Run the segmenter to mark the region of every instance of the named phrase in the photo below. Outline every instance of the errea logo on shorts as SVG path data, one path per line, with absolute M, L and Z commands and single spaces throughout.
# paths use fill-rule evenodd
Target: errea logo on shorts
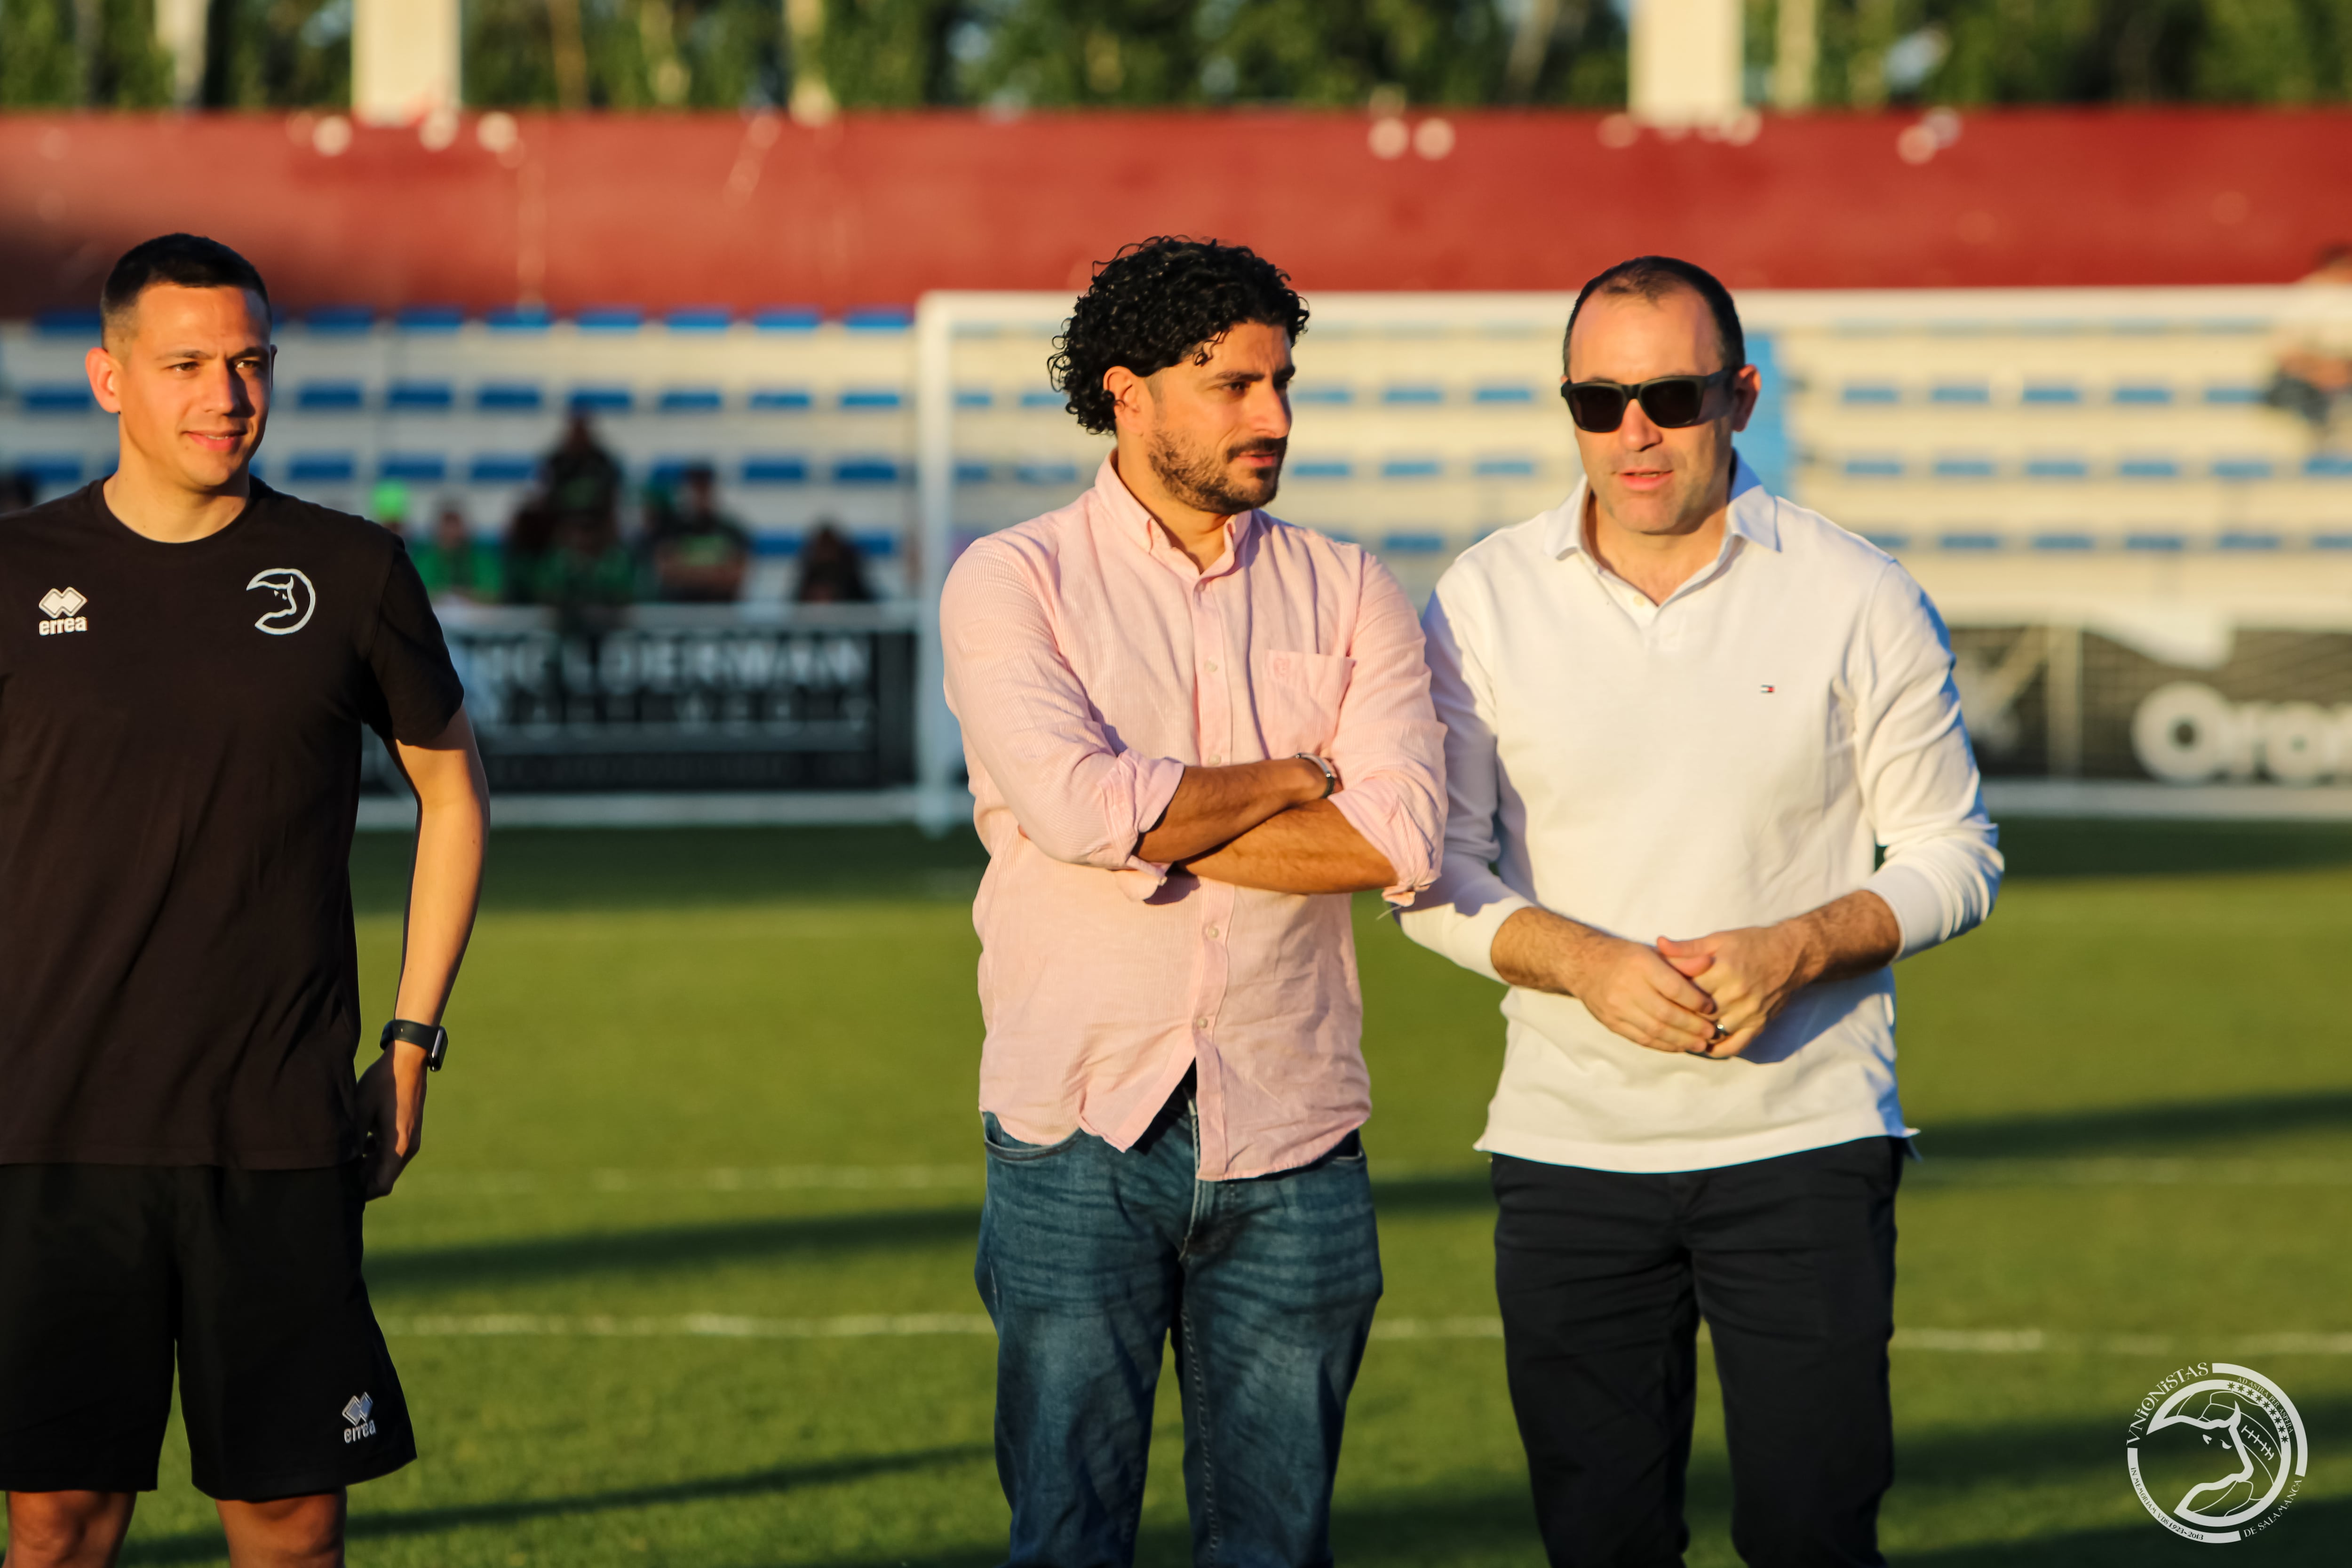
M 377 1424 L 372 1419 L 373 1399 L 369 1394 L 362 1393 L 354 1396 L 342 1407 L 341 1414 L 348 1425 L 341 1438 L 348 1444 L 376 1435 Z
M 88 619 L 79 613 L 88 603 L 87 597 L 70 586 L 61 589 L 50 589 L 37 603 L 47 618 L 37 625 L 38 635 L 43 637 L 88 631 Z

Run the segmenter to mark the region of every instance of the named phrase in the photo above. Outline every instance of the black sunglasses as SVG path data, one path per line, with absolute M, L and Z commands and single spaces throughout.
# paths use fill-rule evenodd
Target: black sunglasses
M 1638 400 L 1646 416 L 1660 428 L 1682 428 L 1702 421 L 1710 392 L 1737 374 L 1738 367 L 1727 367 L 1707 375 L 1686 374 L 1660 377 L 1634 385 L 1600 380 L 1561 384 L 1560 392 L 1578 427 L 1591 433 L 1612 433 L 1620 427 L 1630 402 Z

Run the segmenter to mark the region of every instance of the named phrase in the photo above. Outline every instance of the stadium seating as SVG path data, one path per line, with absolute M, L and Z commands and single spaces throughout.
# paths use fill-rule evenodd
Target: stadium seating
M 2282 554 L 2352 549 L 2352 459 L 2315 453 L 2302 427 L 2261 405 L 2274 289 L 1754 296 L 1744 301 L 1768 398 L 1741 446 L 1770 482 L 1902 553 L 1960 558 Z M 665 479 L 690 463 L 709 462 L 773 563 L 819 519 L 835 519 L 880 556 L 884 584 L 904 592 L 916 519 L 916 353 L 908 312 L 871 310 L 832 321 L 809 309 L 644 310 L 618 302 L 561 318 L 520 308 L 479 317 L 423 302 L 389 315 L 354 307 L 316 310 L 281 327 L 278 405 L 262 469 L 269 481 L 352 510 L 370 510 L 382 480 L 404 486 L 412 523 L 448 497 L 487 534 L 502 528 L 572 410 L 586 414 L 635 480 Z M 1558 502 L 1577 476 L 1574 448 L 1554 390 L 1563 296 L 1325 297 L 1298 351 L 1297 417 L 1282 512 L 1377 550 L 1418 594 L 1467 542 Z M 1089 478 L 1105 443 L 1076 429 L 1044 374 L 1057 321 L 1049 296 L 1014 296 L 1007 310 L 958 317 L 948 388 L 954 532 L 967 538 L 1063 502 Z M 109 470 L 114 430 L 89 396 L 80 360 L 97 325 L 88 311 L 0 325 L 0 466 L 23 468 L 49 494 Z

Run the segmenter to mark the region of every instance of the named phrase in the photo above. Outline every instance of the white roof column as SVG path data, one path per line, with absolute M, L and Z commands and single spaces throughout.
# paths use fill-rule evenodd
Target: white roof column
M 355 0 L 352 36 L 352 110 L 362 123 L 407 125 L 436 113 L 454 110 L 460 101 L 461 67 L 460 0 Z

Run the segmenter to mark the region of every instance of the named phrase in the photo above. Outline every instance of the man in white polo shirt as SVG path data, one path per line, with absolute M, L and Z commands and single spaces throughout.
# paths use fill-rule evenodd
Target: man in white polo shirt
M 1895 1194 L 1909 1133 L 1895 1093 L 1892 962 L 1964 931 L 1990 911 L 2002 868 L 1957 699 L 1945 629 L 1919 587 L 1888 554 L 1765 489 L 1732 449 L 1759 393 L 1731 298 L 1714 278 L 1688 262 L 1642 257 L 1595 277 L 1570 317 L 1562 381 L 1587 478 L 1564 504 L 1467 550 L 1442 580 L 1423 618 L 1437 710 L 1446 727 L 1450 814 L 1442 878 L 1401 917 L 1412 938 L 1508 985 L 1506 1060 L 1484 1137 L 1500 1206 L 1496 1270 L 1511 1387 L 1550 1562 L 1592 1568 L 1679 1563 L 1687 1540 L 1682 1504 L 1696 1391 L 1695 1331 L 1706 1320 L 1723 1390 L 1734 1479 L 1734 1544 L 1749 1565 L 1877 1564 L 1876 1508 L 1893 1473 L 1886 1352 L 1892 1323 Z

